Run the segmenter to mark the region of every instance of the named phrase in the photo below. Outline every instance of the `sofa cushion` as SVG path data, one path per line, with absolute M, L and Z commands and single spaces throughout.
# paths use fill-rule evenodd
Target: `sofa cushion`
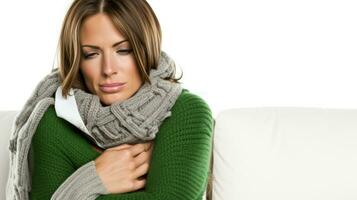
M 0 140 L 0 160 L 1 158 L 0 167 L 0 199 L 5 199 L 5 191 L 6 183 L 8 178 L 9 160 L 9 142 L 12 124 L 16 115 L 19 112 L 15 111 L 0 111 L 0 125 L 1 129 Z
M 227 110 L 217 114 L 214 138 L 213 195 L 213 200 L 296 200 L 318 200 L 357 199 L 357 110 L 343 109 L 302 108 L 284 107 L 277 108 L 271 107 L 246 108 Z

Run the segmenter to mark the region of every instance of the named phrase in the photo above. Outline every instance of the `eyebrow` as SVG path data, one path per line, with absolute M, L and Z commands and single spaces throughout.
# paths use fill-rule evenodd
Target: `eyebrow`
M 89 47 L 95 49 L 100 49 L 100 47 L 92 45 L 81 45 L 82 49 L 84 47 Z M 117 42 L 112 45 L 113 48 L 118 45 L 129 40 L 126 40 L 128 39 Z

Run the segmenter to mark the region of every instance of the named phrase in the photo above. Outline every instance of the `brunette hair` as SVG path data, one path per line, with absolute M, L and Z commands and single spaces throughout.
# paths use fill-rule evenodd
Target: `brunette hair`
M 99 13 L 104 13 L 110 18 L 117 29 L 129 42 L 132 48 L 135 61 L 137 65 L 141 80 L 151 83 L 149 79 L 150 68 L 156 69 L 160 58 L 162 36 L 160 24 L 153 10 L 146 0 L 75 0 L 71 5 L 68 11 L 63 22 L 59 40 L 59 50 L 58 61 L 62 90 L 62 95 L 66 98 L 71 87 L 78 88 L 88 91 L 85 85 L 83 76 L 79 69 L 80 61 L 83 54 L 80 47 L 80 30 L 86 18 Z M 164 79 L 178 83 L 181 78 L 175 78 L 176 69 L 172 74 Z

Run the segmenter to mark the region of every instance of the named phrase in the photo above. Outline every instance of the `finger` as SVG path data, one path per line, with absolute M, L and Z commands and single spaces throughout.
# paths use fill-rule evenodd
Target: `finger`
M 153 146 L 147 151 L 149 155 L 147 156 L 150 158 L 148 158 L 150 162 L 152 156 L 153 150 Z
M 144 144 L 145 150 L 146 151 L 150 150 L 152 148 L 153 144 L 153 142 L 149 142 L 145 143 L 141 143 Z
M 153 143 L 152 144 L 148 150 L 146 152 L 148 155 L 148 160 L 151 160 L 152 154 L 154 148 Z
M 146 181 L 146 179 L 137 179 L 139 180 L 135 180 L 134 183 L 134 187 L 135 189 L 133 190 L 137 190 L 142 188 L 145 187 Z
M 142 176 L 146 174 L 147 174 L 147 173 L 149 169 L 149 163 L 145 162 L 145 163 L 141 165 L 137 168 L 136 169 L 134 173 L 134 177 L 137 178 Z
M 154 143 L 152 141 L 149 151 L 152 151 L 154 147 Z
M 124 149 L 132 147 L 134 145 L 127 144 L 124 144 L 110 148 L 106 149 L 109 151 L 114 150 L 118 151 Z
M 149 161 L 150 152 L 145 152 L 145 151 L 141 153 L 138 156 L 134 157 L 135 166 L 137 167 L 143 164 L 144 163 Z
M 140 144 L 133 145 L 130 149 L 132 156 L 134 157 L 141 153 L 142 152 L 147 151 L 145 150 L 149 149 L 150 144 L 148 143 L 138 143 Z

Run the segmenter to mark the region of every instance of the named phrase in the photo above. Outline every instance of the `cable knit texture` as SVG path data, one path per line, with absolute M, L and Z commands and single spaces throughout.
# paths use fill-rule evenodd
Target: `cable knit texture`
M 181 85 L 164 79 L 175 73 L 175 66 L 174 61 L 162 50 L 157 69 L 151 69 L 149 77 L 152 84 L 146 83 L 141 86 L 137 92 L 130 98 L 120 102 L 116 102 L 108 106 L 102 106 L 98 96 L 78 89 L 73 89 L 76 102 L 78 106 L 78 110 L 89 133 L 83 134 L 98 146 L 104 149 L 125 143 L 137 143 L 154 139 L 159 127 L 163 120 L 171 115 L 171 109 L 182 90 Z M 47 108 L 54 104 L 54 97 L 55 92 L 60 85 L 59 70 L 55 69 L 41 81 L 40 81 L 32 95 L 27 101 L 15 120 L 10 138 L 10 170 L 6 190 L 6 199 L 11 200 L 28 200 L 28 193 L 31 189 L 30 168 L 32 167 L 28 162 L 28 157 L 31 141 L 38 124 Z
M 164 120 L 154 141 L 154 146 L 152 158 L 147 176 L 146 188 L 137 191 L 120 194 L 108 194 L 95 170 L 94 161 L 100 154 L 92 147 L 93 143 L 81 134 L 79 129 L 65 120 L 57 117 L 54 107 L 50 106 L 40 122 L 33 138 L 31 155 L 34 165 L 32 176 L 33 184 L 29 199 L 36 200 L 55 199 L 88 199 L 111 200 L 201 200 L 207 185 L 212 144 L 213 119 L 210 109 L 203 99 L 184 88 L 171 110 L 172 115 Z M 61 190 L 65 190 L 65 193 L 57 194 Z

